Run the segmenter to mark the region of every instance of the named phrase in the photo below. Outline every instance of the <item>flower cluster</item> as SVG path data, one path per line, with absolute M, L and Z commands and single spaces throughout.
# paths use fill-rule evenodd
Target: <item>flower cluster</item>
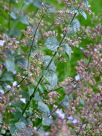
M 47 1 L 41 2 L 41 0 L 28 0 L 24 1 L 18 0 L 15 1 L 7 1 L 4 3 L 0 1 L 1 8 L 0 9 L 0 14 L 2 14 L 0 26 L 4 26 L 0 30 L 2 30 L 2 34 L 0 34 L 0 135 L 25 136 L 73 136 L 77 135 L 81 136 L 85 135 L 86 136 L 94 134 L 93 136 L 97 135 L 101 135 L 102 126 L 101 122 L 102 110 L 101 112 L 102 102 L 102 38 L 101 40 L 102 32 L 102 27 L 101 23 L 93 27 L 84 25 L 84 21 L 82 22 L 82 17 L 85 21 L 90 18 L 86 13 L 92 14 L 91 23 L 100 19 L 92 13 L 88 0 L 79 1 L 75 0 L 57 0 L 56 5 L 54 1 Z M 83 22 L 83 26 L 81 26 Z
M 82 50 L 86 58 L 79 61 L 77 67 L 76 65 L 76 70 L 78 74 L 79 75 L 76 75 L 74 79 L 69 79 L 71 78 L 66 79 L 62 84 L 63 88 L 64 87 L 66 94 L 70 94 L 71 93 L 73 97 L 73 100 L 71 97 L 70 102 L 70 106 L 68 109 L 68 114 L 70 113 L 71 116 L 67 117 L 71 120 L 73 115 L 78 115 L 76 116 L 80 119 L 80 123 L 77 124 L 76 131 L 81 135 L 87 135 L 87 129 L 91 130 L 90 131 L 89 133 L 91 134 L 93 132 L 100 135 L 102 127 L 101 122 L 101 115 L 102 113 L 100 108 L 102 100 L 102 78 L 101 79 L 102 63 L 101 55 L 102 49 L 102 44 L 96 44 L 98 45 L 88 46 L 87 47 L 87 48 L 83 50 Z M 76 89 L 73 85 L 73 80 L 75 84 L 75 80 L 77 83 Z

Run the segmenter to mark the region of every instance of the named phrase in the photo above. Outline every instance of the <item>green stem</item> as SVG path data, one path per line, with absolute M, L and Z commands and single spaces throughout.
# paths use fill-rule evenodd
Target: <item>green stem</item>
M 10 31 L 11 27 L 11 19 L 10 15 L 11 9 L 11 4 L 10 0 L 9 1 L 9 6 L 8 19 L 8 31 Z
M 35 88 L 33 93 L 30 97 L 30 99 L 25 106 L 24 110 L 23 110 L 22 114 L 23 116 L 25 112 L 29 106 L 31 101 L 35 94 L 37 90 L 39 85 L 42 81 L 43 77 L 43 75 L 42 75 L 39 80 Z M 63 36 L 59 44 L 59 46 L 57 50 L 54 54 L 52 58 L 46 68 L 46 70 L 47 70 L 52 62 L 58 51 L 58 50 L 63 42 L 66 36 L 67 32 L 63 35 Z M 71 20 L 70 25 L 71 25 L 73 21 L 77 14 L 76 12 Z M 79 7 L 78 8 L 79 10 Z
M 35 33 L 34 33 L 32 42 L 28 56 L 28 68 L 29 70 L 29 65 L 30 61 L 29 63 L 31 54 L 33 47 L 33 46 L 35 39 L 36 34 L 41 23 L 44 16 L 44 13 L 41 17 L 41 18 L 36 28 Z

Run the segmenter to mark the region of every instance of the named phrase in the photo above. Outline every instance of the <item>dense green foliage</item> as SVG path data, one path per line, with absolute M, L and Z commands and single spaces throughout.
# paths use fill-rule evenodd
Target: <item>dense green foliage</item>
M 0 136 L 4 135 L 9 136 L 29 136 L 78 136 L 101 136 L 102 132 L 102 85 L 102 15 L 101 0 L 94 1 L 90 0 L 28 0 L 0 0 Z

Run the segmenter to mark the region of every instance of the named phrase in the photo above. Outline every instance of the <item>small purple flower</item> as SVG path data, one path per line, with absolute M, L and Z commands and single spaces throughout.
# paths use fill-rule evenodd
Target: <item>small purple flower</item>
M 9 85 L 8 85 L 5 87 L 9 90 L 11 90 L 12 87 Z
M 45 136 L 49 136 L 50 135 L 48 131 L 47 133 L 46 131 Z
M 0 46 L 3 47 L 5 42 L 4 40 L 0 40 Z
M 13 71 L 13 73 L 15 76 L 17 72 L 15 71 L 17 70 Z
M 14 81 L 13 83 L 13 87 L 16 87 L 17 85 L 17 81 Z
M 70 117 L 69 115 L 68 120 L 73 121 L 74 118 L 71 116 Z
M 84 48 L 80 47 L 80 50 L 83 51 L 84 51 Z
M 2 89 L 0 89 L 0 94 L 4 94 L 4 90 Z
M 75 76 L 75 80 L 78 81 L 80 80 L 80 75 L 79 74 Z
M 65 117 L 65 113 L 61 110 L 63 109 L 57 109 L 56 112 L 59 118 L 64 119 Z
M 67 117 L 67 118 L 70 122 L 71 120 L 71 123 L 75 125 L 75 123 L 76 125 L 79 121 L 72 116 Z
M 77 124 L 79 121 L 76 119 L 75 118 L 72 122 L 73 124 Z
M 15 109 L 11 109 L 10 112 L 13 113 L 17 111 Z

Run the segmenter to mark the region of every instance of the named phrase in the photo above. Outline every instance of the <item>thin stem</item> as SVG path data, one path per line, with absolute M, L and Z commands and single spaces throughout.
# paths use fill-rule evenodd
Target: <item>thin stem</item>
M 53 111 L 52 109 L 52 112 L 47 116 L 50 117 L 51 117 L 59 107 L 63 104 L 63 99 L 57 106 Z M 75 89 L 74 90 L 70 92 L 67 94 L 68 96 L 72 94 Z M 37 129 L 37 131 L 40 129 L 41 125 L 41 123 L 40 123 Z
M 42 75 L 37 84 L 35 89 L 34 90 L 33 94 L 30 96 L 30 99 L 27 103 L 22 113 L 22 116 L 24 114 L 30 104 L 31 101 L 35 94 L 36 90 L 37 90 L 39 85 L 41 82 L 43 78 L 43 75 Z
M 33 93 L 30 97 L 30 99 L 25 106 L 24 110 L 23 110 L 22 114 L 23 116 L 25 112 L 29 106 L 31 101 L 34 96 L 36 91 L 37 91 L 39 85 L 42 81 L 43 77 L 43 73 L 39 80 L 35 88 Z M 63 42 L 67 34 L 67 31 L 63 36 L 59 44 L 59 47 L 58 47 L 56 52 L 54 54 L 52 58 L 46 68 L 46 70 L 47 70 L 52 62 L 58 51 L 58 50 Z M 77 14 L 76 12 L 70 22 L 70 26 L 71 25 L 73 21 Z M 79 10 L 80 5 L 78 8 Z
M 39 80 L 36 86 L 36 88 L 35 88 L 33 93 L 30 97 L 30 99 L 27 103 L 22 113 L 22 116 L 24 114 L 30 103 L 35 94 L 36 90 L 37 90 L 40 83 L 42 82 L 43 78 L 43 73 Z M 54 53 L 54 54 L 46 68 L 46 71 L 48 69 L 53 60 L 56 55 L 58 50 Z M 62 39 L 59 44 L 59 47 L 57 48 L 59 48 L 63 41 L 66 35 L 66 32 L 63 37 L 62 38 Z
M 36 34 L 40 25 L 42 20 L 44 16 L 44 13 L 41 17 L 41 18 L 37 26 L 34 34 L 33 37 L 32 43 L 29 51 L 28 58 L 28 65 L 27 68 L 29 72 L 29 66 L 30 68 L 29 64 L 30 66 L 30 58 L 33 47 L 34 42 Z M 18 85 L 19 85 L 28 77 L 28 73 L 19 83 Z
M 43 18 L 44 14 L 41 16 L 41 18 L 36 28 L 35 33 L 34 33 L 32 42 L 28 56 L 28 64 L 27 69 L 29 70 L 30 57 L 33 46 L 36 34 L 39 27 Z M 18 87 L 28 76 L 28 74 L 26 74 L 24 78 L 21 79 L 21 81 L 19 81 L 16 87 Z M 8 94 L 10 92 L 8 91 L 4 94 Z M 21 9 L 23 8 L 23 2 L 22 4 L 22 8 Z M 37 11 L 38 11 L 38 10 L 37 9 Z M 21 11 L 20 10 L 20 12 L 21 12 Z M 36 13 L 37 13 L 37 12 L 36 11 Z
M 11 19 L 10 15 L 11 9 L 11 4 L 10 0 L 9 1 L 9 6 L 8 19 L 8 31 L 10 31 L 11 25 Z
M 32 42 L 28 56 L 28 68 L 29 70 L 29 65 L 30 61 L 29 63 L 30 59 L 30 58 L 33 46 L 36 34 L 39 27 L 44 16 L 44 13 L 41 17 L 41 18 L 36 28 L 35 33 L 34 33 Z

